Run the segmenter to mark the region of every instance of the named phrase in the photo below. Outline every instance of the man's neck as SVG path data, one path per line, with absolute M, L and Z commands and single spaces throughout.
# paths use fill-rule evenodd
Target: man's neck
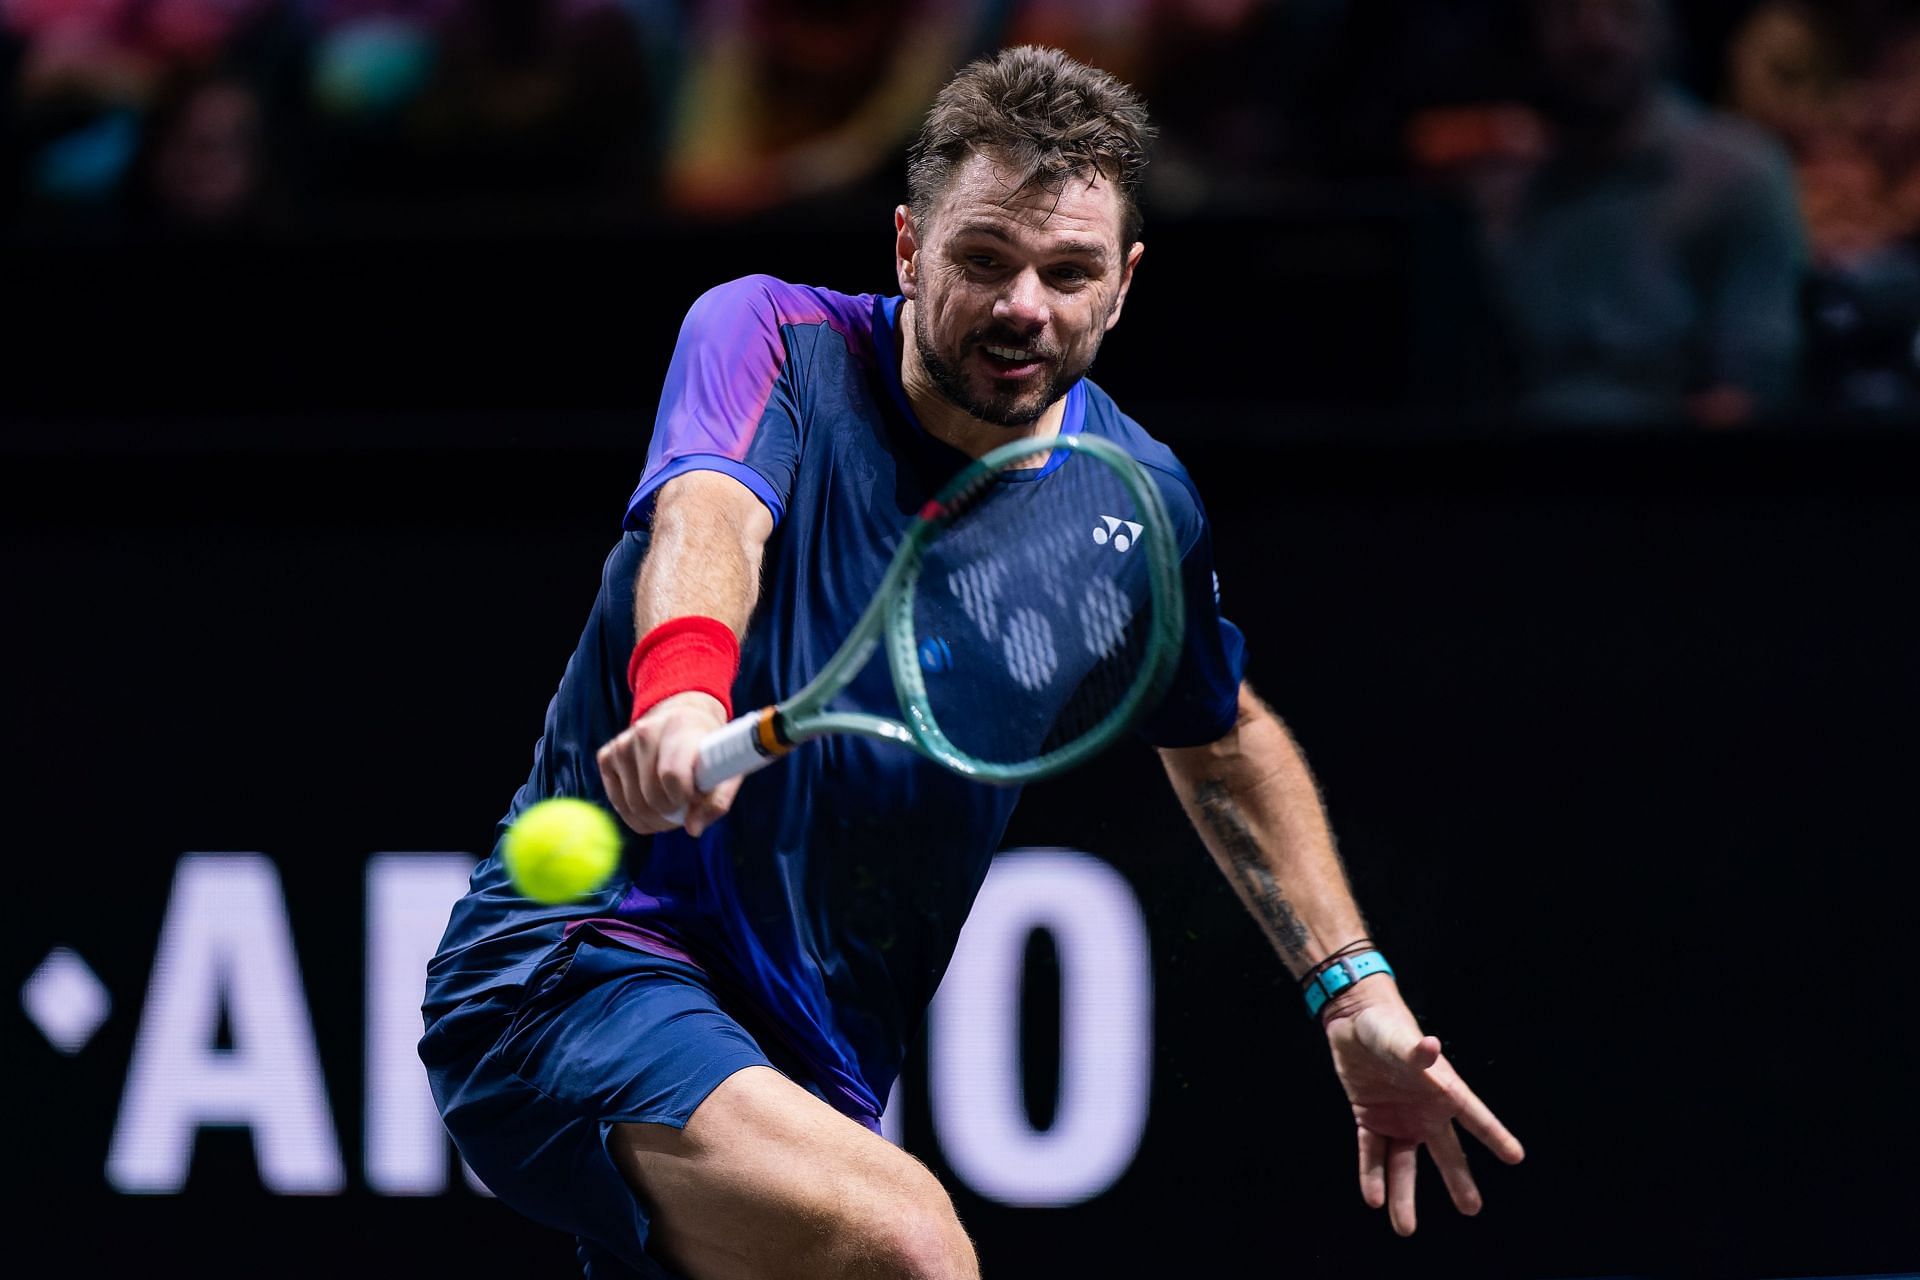
M 1032 424 L 1010 427 L 976 418 L 941 395 L 921 360 L 917 346 L 907 337 L 911 333 L 913 301 L 903 300 L 894 334 L 902 387 L 918 421 L 930 436 L 975 459 L 996 447 L 1023 439 L 1057 436 L 1065 417 L 1065 396 L 1055 401 Z M 1021 465 L 1038 466 L 1044 463 L 1046 455 L 1037 455 Z

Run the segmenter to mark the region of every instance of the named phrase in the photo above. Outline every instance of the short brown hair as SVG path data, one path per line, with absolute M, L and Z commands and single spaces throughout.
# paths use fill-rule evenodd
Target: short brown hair
M 1143 222 L 1136 197 L 1147 160 L 1146 144 L 1153 134 L 1144 103 L 1132 89 L 1108 73 L 1076 61 L 1056 49 L 1022 45 L 974 62 L 958 72 L 937 97 L 908 156 L 909 206 L 916 220 L 924 224 L 953 175 L 970 154 L 986 152 L 1013 169 L 1019 179 L 1016 189 L 1063 183 L 1073 176 L 1103 175 L 1118 184 L 1122 209 L 1122 251 L 1139 238 Z

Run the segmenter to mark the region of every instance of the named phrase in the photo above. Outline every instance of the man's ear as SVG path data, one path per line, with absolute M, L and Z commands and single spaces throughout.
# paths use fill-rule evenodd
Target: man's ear
M 1130 248 L 1124 260 L 1119 284 L 1104 327 L 1109 332 L 1117 323 L 1134 275 L 1135 268 L 1144 252 L 1144 244 L 1136 241 Z
M 903 297 L 913 299 L 916 295 L 918 245 L 912 215 L 909 207 L 903 204 L 895 207 L 894 222 L 896 233 L 896 271 L 898 283 Z

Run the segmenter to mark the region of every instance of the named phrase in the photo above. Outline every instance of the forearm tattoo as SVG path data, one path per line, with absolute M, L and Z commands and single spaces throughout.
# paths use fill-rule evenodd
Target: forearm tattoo
M 1290 967 L 1305 968 L 1310 936 L 1266 864 L 1257 841 L 1224 782 L 1210 779 L 1201 783 L 1194 794 L 1196 808 L 1226 856 L 1227 870 L 1253 907 L 1256 915 Z

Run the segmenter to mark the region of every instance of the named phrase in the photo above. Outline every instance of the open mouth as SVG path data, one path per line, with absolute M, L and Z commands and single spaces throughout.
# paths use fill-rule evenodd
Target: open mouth
M 1044 367 L 1047 359 L 1035 349 L 995 344 L 981 344 L 979 349 L 990 372 L 1002 377 L 1015 378 L 1029 376 Z

